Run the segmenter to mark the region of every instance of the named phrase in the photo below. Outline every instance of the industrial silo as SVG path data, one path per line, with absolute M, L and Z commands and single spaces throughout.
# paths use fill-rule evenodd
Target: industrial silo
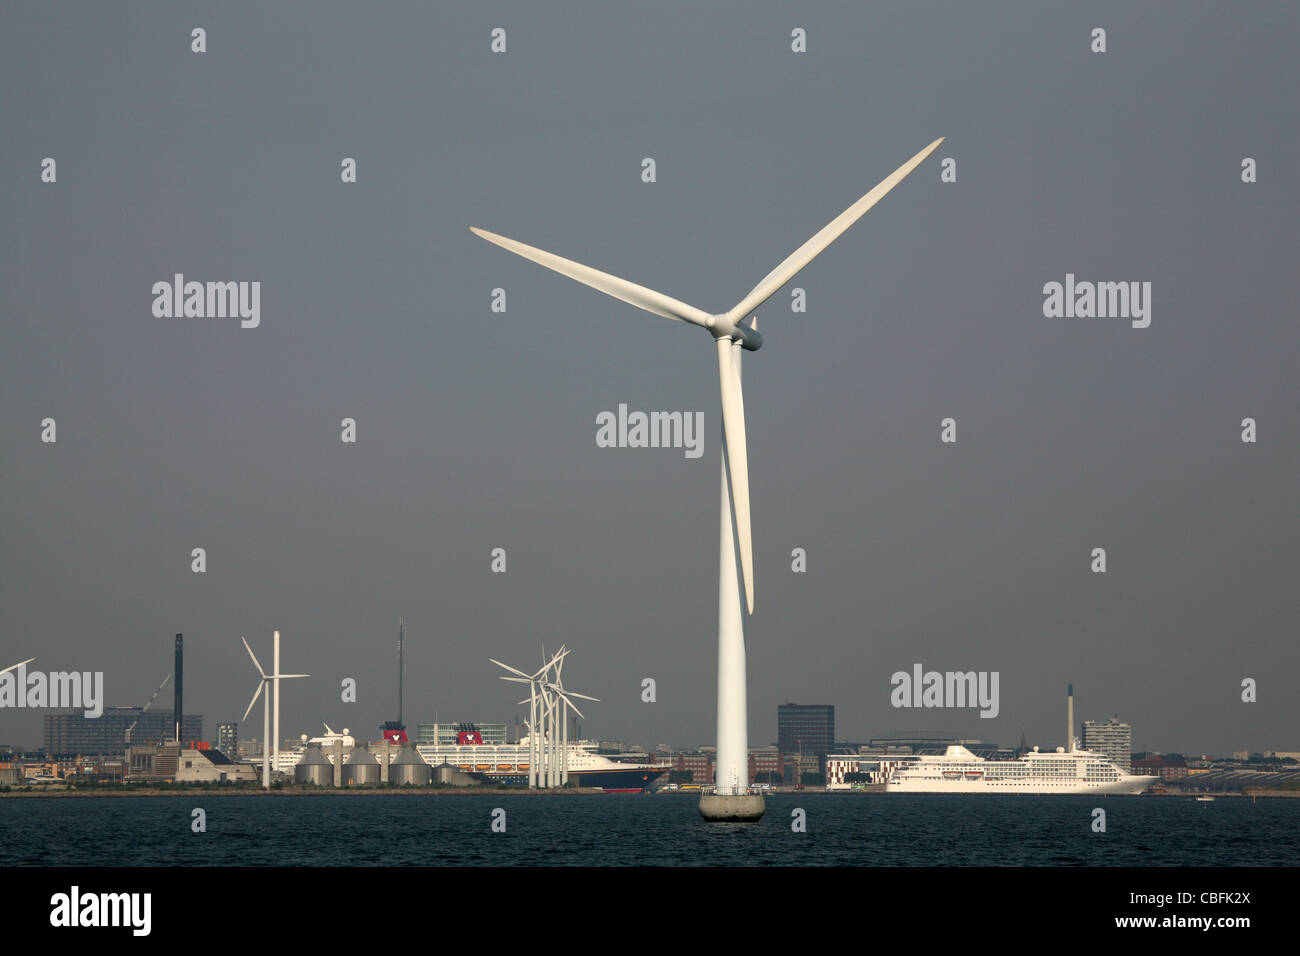
M 343 767 L 342 776 L 342 786 L 362 786 L 375 785 L 380 782 L 380 768 L 378 763 L 365 746 L 358 744 L 353 750 Z
M 408 745 L 402 748 L 389 767 L 389 782 L 396 785 L 409 785 L 424 786 L 430 784 L 431 768 L 418 753 L 413 746 Z
M 312 744 L 307 747 L 294 771 L 294 776 L 296 784 L 307 784 L 328 787 L 333 786 L 333 768 L 328 759 L 323 753 L 319 744 Z

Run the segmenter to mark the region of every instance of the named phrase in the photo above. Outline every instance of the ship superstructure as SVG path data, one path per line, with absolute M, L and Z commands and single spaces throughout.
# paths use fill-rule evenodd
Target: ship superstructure
M 431 767 L 446 764 L 492 784 L 528 785 L 530 754 L 537 752 L 527 734 L 516 744 L 493 745 L 481 743 L 481 737 L 474 729 L 458 732 L 456 744 L 441 744 L 417 745 L 416 750 Z M 569 781 L 580 787 L 600 788 L 609 791 L 639 791 L 649 786 L 671 768 L 643 763 L 620 762 L 595 752 L 596 744 L 592 741 L 570 741 L 567 748 Z

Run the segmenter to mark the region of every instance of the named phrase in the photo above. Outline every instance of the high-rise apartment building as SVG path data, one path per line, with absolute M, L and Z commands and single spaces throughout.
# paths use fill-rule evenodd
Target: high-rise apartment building
M 1121 722 L 1113 716 L 1105 721 L 1084 721 L 1083 726 L 1082 745 L 1085 750 L 1103 753 L 1125 773 L 1131 772 L 1131 725 Z
M 221 723 L 217 725 L 217 733 L 216 748 L 229 758 L 234 759 L 238 754 L 238 723 L 233 721 L 228 723 Z

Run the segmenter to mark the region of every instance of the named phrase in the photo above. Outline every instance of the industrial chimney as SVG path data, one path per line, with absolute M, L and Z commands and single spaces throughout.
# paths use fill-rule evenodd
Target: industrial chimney
M 183 674 L 183 635 L 179 633 L 175 637 L 174 668 L 174 712 L 175 742 L 181 743 L 183 704 L 182 694 Z
M 1072 684 L 1067 684 L 1067 728 L 1066 753 L 1074 753 L 1074 748 L 1073 726 L 1074 716 L 1074 712 L 1073 689 Z

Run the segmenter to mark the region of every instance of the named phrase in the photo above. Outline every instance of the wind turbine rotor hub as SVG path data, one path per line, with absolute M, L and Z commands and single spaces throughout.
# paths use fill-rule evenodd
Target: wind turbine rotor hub
M 711 315 L 707 320 L 706 327 L 716 339 L 728 338 L 741 344 L 742 348 L 751 351 L 757 351 L 762 345 L 762 337 L 756 330 L 742 324 L 738 326 L 727 314 Z

